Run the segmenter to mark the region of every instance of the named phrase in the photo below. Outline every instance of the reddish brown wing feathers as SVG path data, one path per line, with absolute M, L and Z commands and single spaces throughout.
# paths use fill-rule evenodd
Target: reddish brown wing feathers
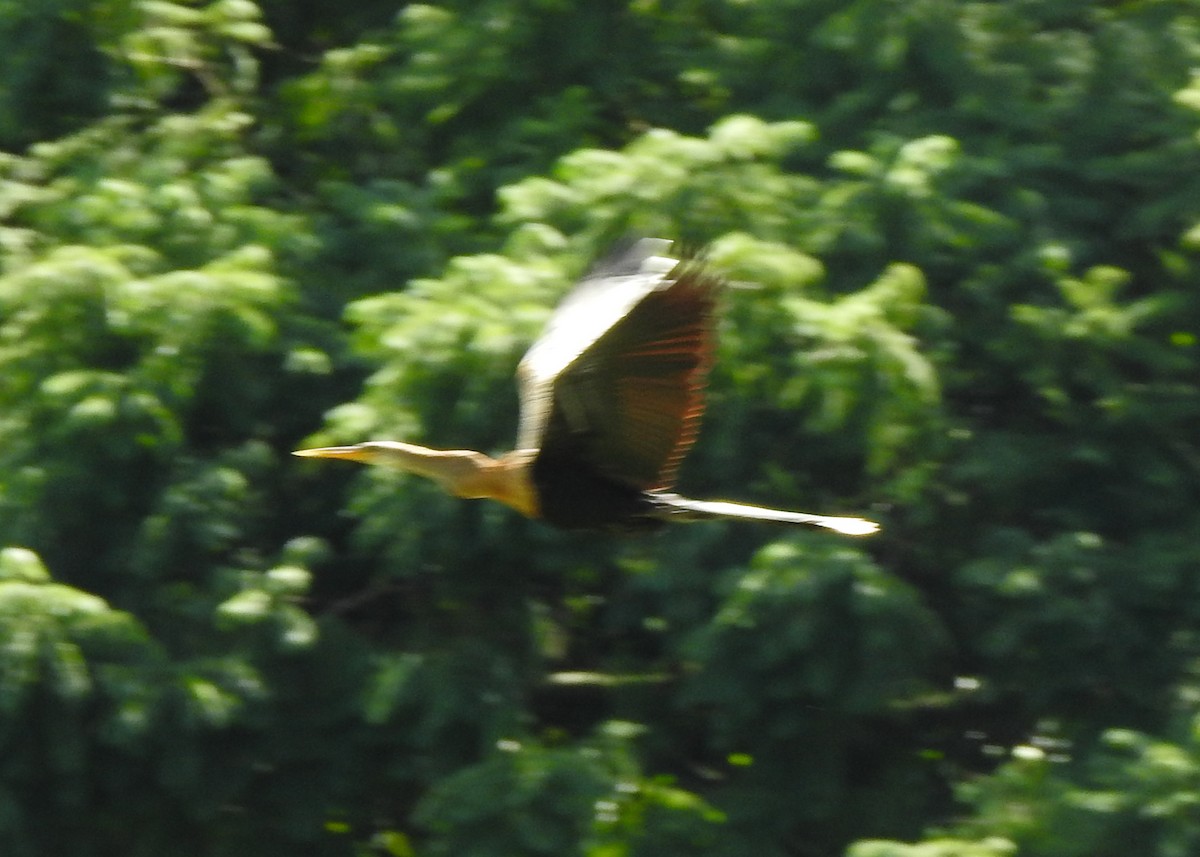
M 641 299 L 562 372 L 554 384 L 554 412 L 544 442 L 573 450 L 583 464 L 599 474 L 641 490 L 669 487 L 682 460 L 695 439 L 703 409 L 703 388 L 712 353 L 714 307 L 719 281 L 694 260 L 681 262 Z
M 716 281 L 692 261 L 684 261 L 671 276 L 675 280 L 663 290 L 650 293 L 611 333 L 611 343 L 600 342 L 599 347 L 612 347 L 610 359 L 615 367 L 614 390 L 619 427 L 602 447 L 627 472 L 619 473 L 644 490 L 669 487 L 674 481 L 680 465 L 696 438 L 704 408 L 704 388 L 713 350 L 713 316 Z

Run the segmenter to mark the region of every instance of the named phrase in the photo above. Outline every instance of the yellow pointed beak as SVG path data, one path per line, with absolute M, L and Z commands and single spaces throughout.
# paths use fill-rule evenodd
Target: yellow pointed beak
M 341 459 L 366 463 L 370 460 L 369 451 L 361 446 L 356 445 L 295 450 L 292 454 L 301 457 Z

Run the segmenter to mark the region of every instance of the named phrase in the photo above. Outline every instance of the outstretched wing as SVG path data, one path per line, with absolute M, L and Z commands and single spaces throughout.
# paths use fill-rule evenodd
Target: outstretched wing
M 703 385 L 712 350 L 713 314 L 719 281 L 694 260 L 679 261 L 663 256 L 670 242 L 645 238 L 600 263 L 557 308 L 544 333 L 523 359 L 519 372 L 523 408 L 517 448 L 538 449 L 547 456 L 641 490 L 668 486 L 695 436 L 703 409 Z

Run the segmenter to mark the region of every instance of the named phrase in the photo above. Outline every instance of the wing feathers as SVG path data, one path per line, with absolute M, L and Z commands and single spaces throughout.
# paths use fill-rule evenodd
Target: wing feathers
M 530 367 L 550 352 L 542 343 L 550 338 L 557 353 L 564 354 L 570 330 L 580 330 L 579 352 L 552 378 L 544 378 L 551 391 L 535 401 L 545 414 L 539 447 L 553 447 L 555 460 L 562 461 L 566 450 L 580 466 L 641 490 L 668 486 L 695 438 L 703 408 L 703 387 L 712 352 L 712 318 L 719 281 L 691 259 L 668 267 L 659 256 L 654 256 L 655 265 L 625 257 L 619 269 L 635 273 L 590 277 L 580 286 L 586 298 L 569 297 L 555 314 L 551 331 L 530 350 Z M 523 414 L 522 441 L 532 438 L 532 419 Z M 526 407 L 535 387 L 526 382 Z M 597 333 L 597 323 L 602 317 L 609 325 Z

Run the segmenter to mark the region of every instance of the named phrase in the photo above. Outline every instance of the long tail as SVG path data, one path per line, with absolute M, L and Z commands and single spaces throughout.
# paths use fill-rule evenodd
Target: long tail
M 655 510 L 654 516 L 663 520 L 685 522 L 712 519 L 746 519 L 821 527 L 852 536 L 863 536 L 875 533 L 880 528 L 877 523 L 860 518 L 828 516 L 781 510 L 731 502 L 697 500 L 666 493 L 654 493 Z

